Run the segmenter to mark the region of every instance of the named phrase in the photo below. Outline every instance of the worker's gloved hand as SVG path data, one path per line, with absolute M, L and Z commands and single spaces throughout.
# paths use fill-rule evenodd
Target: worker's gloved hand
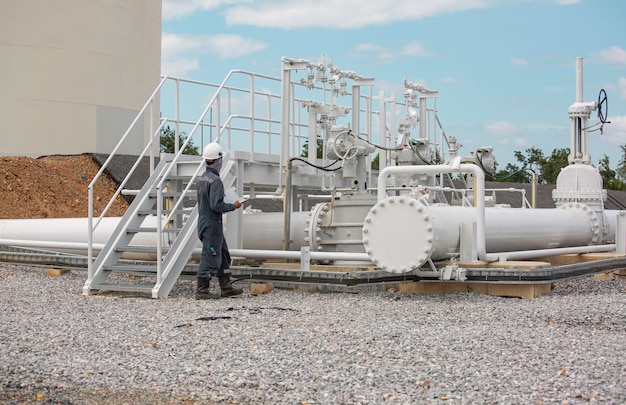
M 241 202 L 237 200 L 234 204 L 237 209 L 241 207 L 242 205 L 242 203 Z

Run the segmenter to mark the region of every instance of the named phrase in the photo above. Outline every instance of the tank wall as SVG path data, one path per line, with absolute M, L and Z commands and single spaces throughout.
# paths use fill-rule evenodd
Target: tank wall
M 4 57 L 0 68 L 0 120 L 3 124 L 1 154 L 35 156 L 57 154 L 76 154 L 88 152 L 109 153 L 159 82 L 161 50 L 161 3 L 153 0 L 3 0 L 0 4 L 0 51 Z M 149 123 L 144 120 L 133 142 L 124 145 L 123 153 L 134 154 L 142 151 L 146 135 L 141 128 L 149 128 Z

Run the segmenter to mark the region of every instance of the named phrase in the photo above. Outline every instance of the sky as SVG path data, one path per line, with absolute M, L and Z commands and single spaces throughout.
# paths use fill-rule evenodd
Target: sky
M 320 63 L 324 55 L 342 69 L 355 71 L 362 76 L 375 78 L 374 93 L 402 95 L 404 76 L 410 81 L 438 91 L 437 110 L 446 135 L 456 137 L 463 146 L 460 152 L 465 157 L 479 147 L 492 146 L 500 170 L 508 163 L 517 163 L 513 153 L 537 146 L 548 157 L 554 149 L 570 147 L 570 121 L 567 112 L 576 95 L 575 59 L 584 58 L 584 102 L 595 102 L 602 88 L 608 95 L 608 122 L 601 131 L 590 132 L 590 152 L 594 166 L 606 155 L 614 169 L 624 157 L 620 146 L 626 142 L 626 0 L 395 0 L 391 1 L 335 0 L 163 0 L 162 19 L 162 74 L 220 84 L 230 70 L 239 69 L 280 77 L 282 56 Z M 595 111 L 589 121 L 590 126 L 598 122 Z

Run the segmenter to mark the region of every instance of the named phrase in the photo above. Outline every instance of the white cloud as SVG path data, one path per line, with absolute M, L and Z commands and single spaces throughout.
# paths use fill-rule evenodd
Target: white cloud
M 457 83 L 457 79 L 454 77 L 445 77 L 441 80 L 445 83 Z
M 358 57 L 372 57 L 381 63 L 390 63 L 396 60 L 400 57 L 417 57 L 429 55 L 429 52 L 418 42 L 414 41 L 405 45 L 399 49 L 396 50 L 370 43 L 359 43 L 354 49 L 353 54 Z
M 399 0 L 392 2 L 365 2 L 361 0 L 344 0 L 340 2 L 333 0 L 285 0 L 281 1 L 263 0 L 233 6 L 225 10 L 226 21 L 232 25 L 243 25 L 291 29 L 296 28 L 322 27 L 340 29 L 348 29 L 359 28 L 376 25 L 382 25 L 400 21 L 414 20 L 462 11 L 487 7 L 487 0 L 423 0 L 419 1 L 411 0 Z
M 602 61 L 608 63 L 615 64 L 626 65 L 626 51 L 618 46 L 611 46 L 610 48 L 599 52 L 599 56 Z
M 504 136 L 518 136 L 522 134 L 522 130 L 516 125 L 512 123 L 504 121 L 499 121 L 490 123 L 484 125 L 483 128 L 486 132 L 493 135 Z
M 582 0 L 557 0 L 557 4 L 561 5 L 565 5 L 578 4 L 582 3 Z
M 617 84 L 606 84 L 605 87 L 606 91 L 610 93 L 617 92 L 622 98 L 626 99 L 626 78 L 621 76 L 618 80 Z
M 188 77 L 190 76 L 190 72 L 199 68 L 199 63 L 198 59 L 194 58 L 177 58 L 174 60 L 163 60 L 161 68 L 162 73 L 170 76 L 182 78 Z
M 513 139 L 513 146 L 517 148 L 526 148 L 530 146 L 530 142 L 525 138 L 521 137 L 517 137 Z
M 483 125 L 482 128 L 486 133 L 495 137 L 495 143 L 506 149 L 507 148 L 523 149 L 529 147 L 530 143 L 526 137 L 524 137 L 524 131 L 515 124 L 505 121 L 497 121 Z M 494 152 L 498 153 L 495 149 Z
M 402 47 L 401 51 L 400 49 L 400 54 L 403 56 L 425 56 L 429 55 L 429 51 L 428 53 L 423 46 L 418 42 L 412 42 Z
M 528 64 L 527 60 L 520 58 L 511 58 L 511 62 L 515 65 L 523 66 Z
M 603 133 L 600 137 L 602 140 L 614 145 L 620 145 L 626 143 L 626 116 L 611 116 L 608 118 L 611 123 L 604 126 Z
M 215 54 L 218 58 L 223 59 L 233 58 L 247 55 L 261 51 L 267 47 L 265 43 L 237 35 L 180 35 L 167 33 L 163 33 L 162 38 L 162 73 L 175 76 L 187 76 L 189 72 L 198 68 L 200 55 L 208 53 Z

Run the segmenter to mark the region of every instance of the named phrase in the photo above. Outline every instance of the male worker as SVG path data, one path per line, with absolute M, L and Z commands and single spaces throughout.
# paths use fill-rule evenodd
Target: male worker
M 198 233 L 203 246 L 197 274 L 197 284 L 196 299 L 200 300 L 234 296 L 242 294 L 243 290 L 232 286 L 230 272 L 225 272 L 229 267 L 231 257 L 223 233 L 222 214 L 242 207 L 242 203 L 236 200 L 234 204 L 224 203 L 224 187 L 219 175 L 223 160 L 223 151 L 218 143 L 210 143 L 204 148 L 202 156 L 206 164 L 206 171 L 197 181 L 197 195 L 199 215 L 198 222 Z M 212 294 L 209 290 L 210 277 L 218 277 L 221 294 Z

